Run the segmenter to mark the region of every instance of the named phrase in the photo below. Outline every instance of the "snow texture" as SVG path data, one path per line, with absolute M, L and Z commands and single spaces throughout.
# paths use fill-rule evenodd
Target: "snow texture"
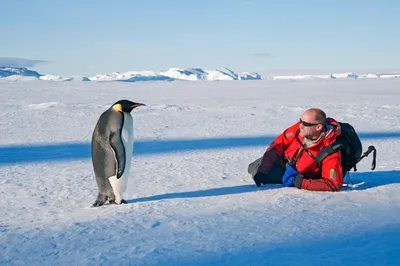
M 400 162 L 399 158 L 400 128 L 399 79 L 314 79 L 298 82 L 264 80 L 240 82 L 149 82 L 133 83 L 85 82 L 81 81 L 53 82 L 38 80 L 24 81 L 0 79 L 0 128 L 2 135 L 0 142 L 0 265 L 400 265 L 400 235 Z M 365 150 L 368 145 L 374 145 L 378 152 L 376 171 L 370 171 L 371 158 L 367 157 L 358 165 L 358 172 L 351 173 L 351 180 L 359 185 L 337 193 L 304 191 L 279 185 L 256 187 L 247 172 L 247 165 L 260 156 L 275 137 L 299 118 L 304 110 L 316 105 L 338 120 L 351 123 L 359 133 Z M 90 157 L 91 134 L 101 113 L 120 98 L 147 104 L 132 111 L 135 124 L 135 144 L 127 190 L 124 195 L 128 205 L 107 205 L 97 208 L 90 207 L 96 199 L 97 189 Z M 176 75 L 190 76 L 194 72 L 174 71 Z M 205 74 L 199 69 L 196 75 Z

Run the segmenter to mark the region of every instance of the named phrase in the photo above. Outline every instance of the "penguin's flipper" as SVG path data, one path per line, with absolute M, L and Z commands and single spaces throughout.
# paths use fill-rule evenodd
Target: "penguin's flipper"
M 121 178 L 124 172 L 125 166 L 125 150 L 121 137 L 121 132 L 119 131 L 114 133 L 114 132 L 110 134 L 110 144 L 114 152 L 115 157 L 117 165 L 117 179 Z

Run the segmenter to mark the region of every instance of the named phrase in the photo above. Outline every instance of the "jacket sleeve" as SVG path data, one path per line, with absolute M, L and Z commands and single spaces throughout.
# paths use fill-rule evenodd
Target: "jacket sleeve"
M 296 134 L 296 132 L 299 127 L 299 123 L 297 123 L 288 128 L 274 140 L 272 144 L 268 147 L 267 151 L 273 149 L 275 149 L 281 156 L 294 139 Z
M 340 191 L 343 185 L 343 178 L 341 160 L 341 156 L 340 152 L 337 152 L 327 157 L 322 161 L 321 172 L 321 178 L 317 179 L 307 179 L 307 177 L 301 178 L 297 178 L 293 183 L 297 188 L 302 189 L 316 191 L 328 191 L 335 192 Z
M 273 141 L 267 149 L 263 156 L 262 160 L 257 172 L 269 172 L 276 165 L 277 161 L 282 160 L 284 152 L 291 143 L 295 137 L 296 131 L 299 127 L 299 123 L 297 123 L 288 128 Z

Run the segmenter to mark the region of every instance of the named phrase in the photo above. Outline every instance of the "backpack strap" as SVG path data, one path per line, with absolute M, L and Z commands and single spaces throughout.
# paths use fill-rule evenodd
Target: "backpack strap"
M 371 168 L 371 170 L 374 170 L 376 166 L 376 151 L 375 147 L 371 145 L 372 146 L 369 146 L 367 151 L 359 158 L 357 159 L 357 163 L 363 159 L 363 158 L 368 156 L 372 151 L 373 153 L 373 158 Z
M 307 154 L 314 160 L 316 159 L 316 158 L 307 148 L 300 140 L 298 136 L 300 131 L 301 130 L 297 130 L 296 133 L 295 137 L 297 141 Z
M 341 151 L 344 147 L 342 144 L 338 143 L 334 143 L 330 145 L 323 148 L 317 155 L 314 160 L 318 167 L 319 168 L 321 168 L 321 164 L 324 159 L 328 156 L 339 151 Z
M 345 147 L 341 144 L 336 142 L 330 145 L 325 147 L 318 152 L 317 156 L 314 156 L 304 145 L 300 140 L 298 137 L 299 133 L 299 130 L 297 130 L 296 135 L 296 139 L 298 142 L 304 149 L 307 153 L 315 162 L 318 168 L 321 169 L 321 165 L 323 160 L 328 156 L 339 151 L 343 149 Z

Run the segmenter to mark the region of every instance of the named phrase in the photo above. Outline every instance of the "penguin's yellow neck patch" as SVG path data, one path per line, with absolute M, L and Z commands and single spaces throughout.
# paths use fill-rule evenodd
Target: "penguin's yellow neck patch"
M 113 107 L 114 110 L 120 112 L 122 112 L 122 105 L 120 104 L 115 104 Z

